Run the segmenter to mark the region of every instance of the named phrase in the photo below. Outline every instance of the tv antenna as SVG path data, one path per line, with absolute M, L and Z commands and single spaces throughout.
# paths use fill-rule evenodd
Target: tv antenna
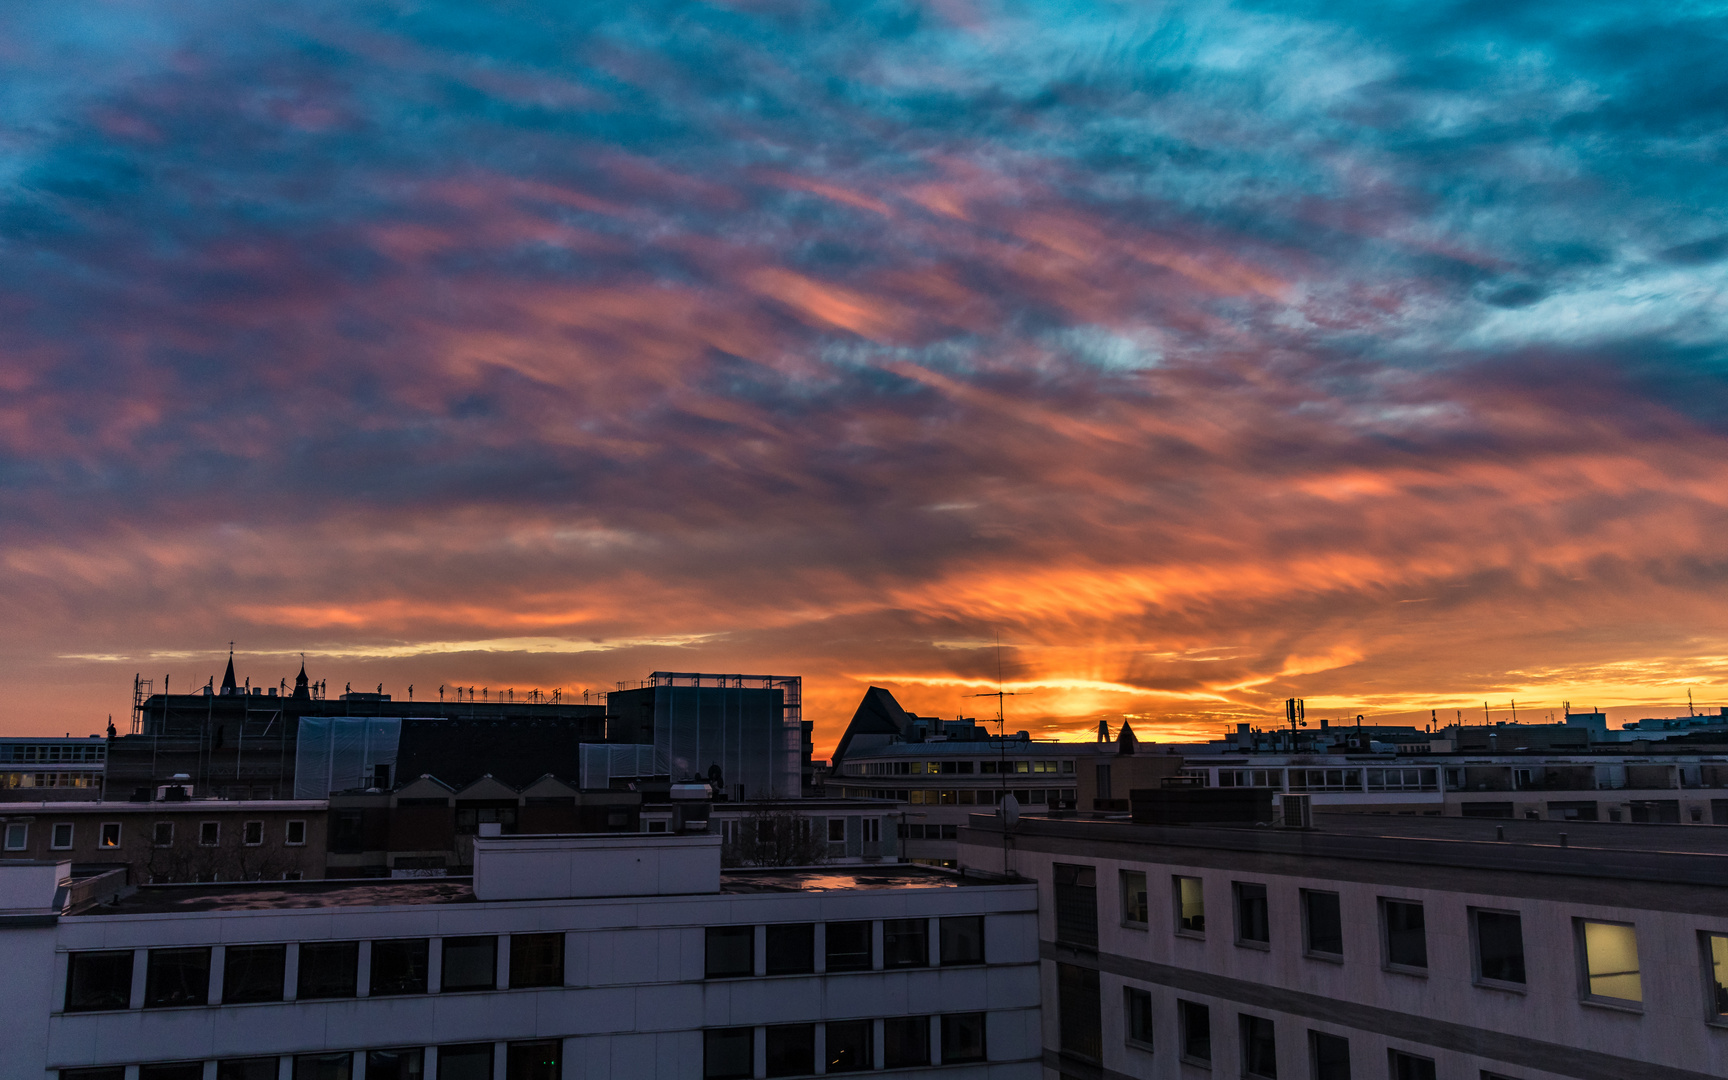
M 1018 803 L 1009 790 L 1007 783 L 1009 773 L 1006 767 L 1005 703 L 1006 696 L 1020 696 L 1030 692 L 1009 692 L 1004 690 L 1000 636 L 996 636 L 996 654 L 998 670 L 998 688 L 995 692 L 966 695 L 975 698 L 995 697 L 998 707 L 999 774 L 1002 790 L 997 813 L 1003 824 L 1003 875 L 1008 875 L 1009 830 L 1018 822 L 1019 810 Z

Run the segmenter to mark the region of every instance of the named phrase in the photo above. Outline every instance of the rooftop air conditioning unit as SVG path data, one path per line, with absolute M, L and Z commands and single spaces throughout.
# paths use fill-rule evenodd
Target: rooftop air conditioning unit
M 1307 794 L 1284 794 L 1281 799 L 1282 813 L 1282 827 L 1294 829 L 1313 829 L 1311 796 Z

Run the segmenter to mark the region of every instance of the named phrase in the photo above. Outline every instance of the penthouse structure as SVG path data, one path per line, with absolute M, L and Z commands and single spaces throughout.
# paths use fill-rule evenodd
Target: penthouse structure
M 65 800 L 86 800 L 100 795 L 105 771 L 108 744 L 99 734 L 87 738 L 17 737 L 0 737 L 0 802 L 39 802 Z

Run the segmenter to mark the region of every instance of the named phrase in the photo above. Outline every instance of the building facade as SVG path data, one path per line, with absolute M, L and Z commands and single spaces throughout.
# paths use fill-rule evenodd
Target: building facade
M 327 808 L 323 801 L 167 800 L 147 802 L 99 801 L 0 804 L 0 859 L 65 860 L 77 865 L 81 872 L 125 867 L 130 885 L 153 883 L 319 879 L 325 877 Z
M 0 802 L 40 802 L 62 800 L 87 800 L 101 796 L 107 757 L 107 743 L 100 735 L 92 735 L 87 738 L 46 738 L 0 737 Z

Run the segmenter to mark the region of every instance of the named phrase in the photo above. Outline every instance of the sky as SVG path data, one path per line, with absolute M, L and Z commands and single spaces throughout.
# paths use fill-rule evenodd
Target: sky
M 431 697 L 436 686 L 596 693 L 658 670 L 800 674 L 823 753 L 871 683 L 921 714 L 993 716 L 1001 679 L 1009 729 L 1084 739 L 1102 718 L 1159 739 L 1205 738 L 1234 723 L 1275 724 L 1287 696 L 1328 717 L 1544 717 L 1571 704 L 1633 716 L 1728 704 L 1728 13 L 1718 4 L 881 2 L 543 3 L 23 0 L 0 7 L 0 734 L 86 734 L 128 718 L 134 674 L 189 691 L 220 671 L 232 640 L 241 677 L 276 686 L 299 666 L 330 685 Z

